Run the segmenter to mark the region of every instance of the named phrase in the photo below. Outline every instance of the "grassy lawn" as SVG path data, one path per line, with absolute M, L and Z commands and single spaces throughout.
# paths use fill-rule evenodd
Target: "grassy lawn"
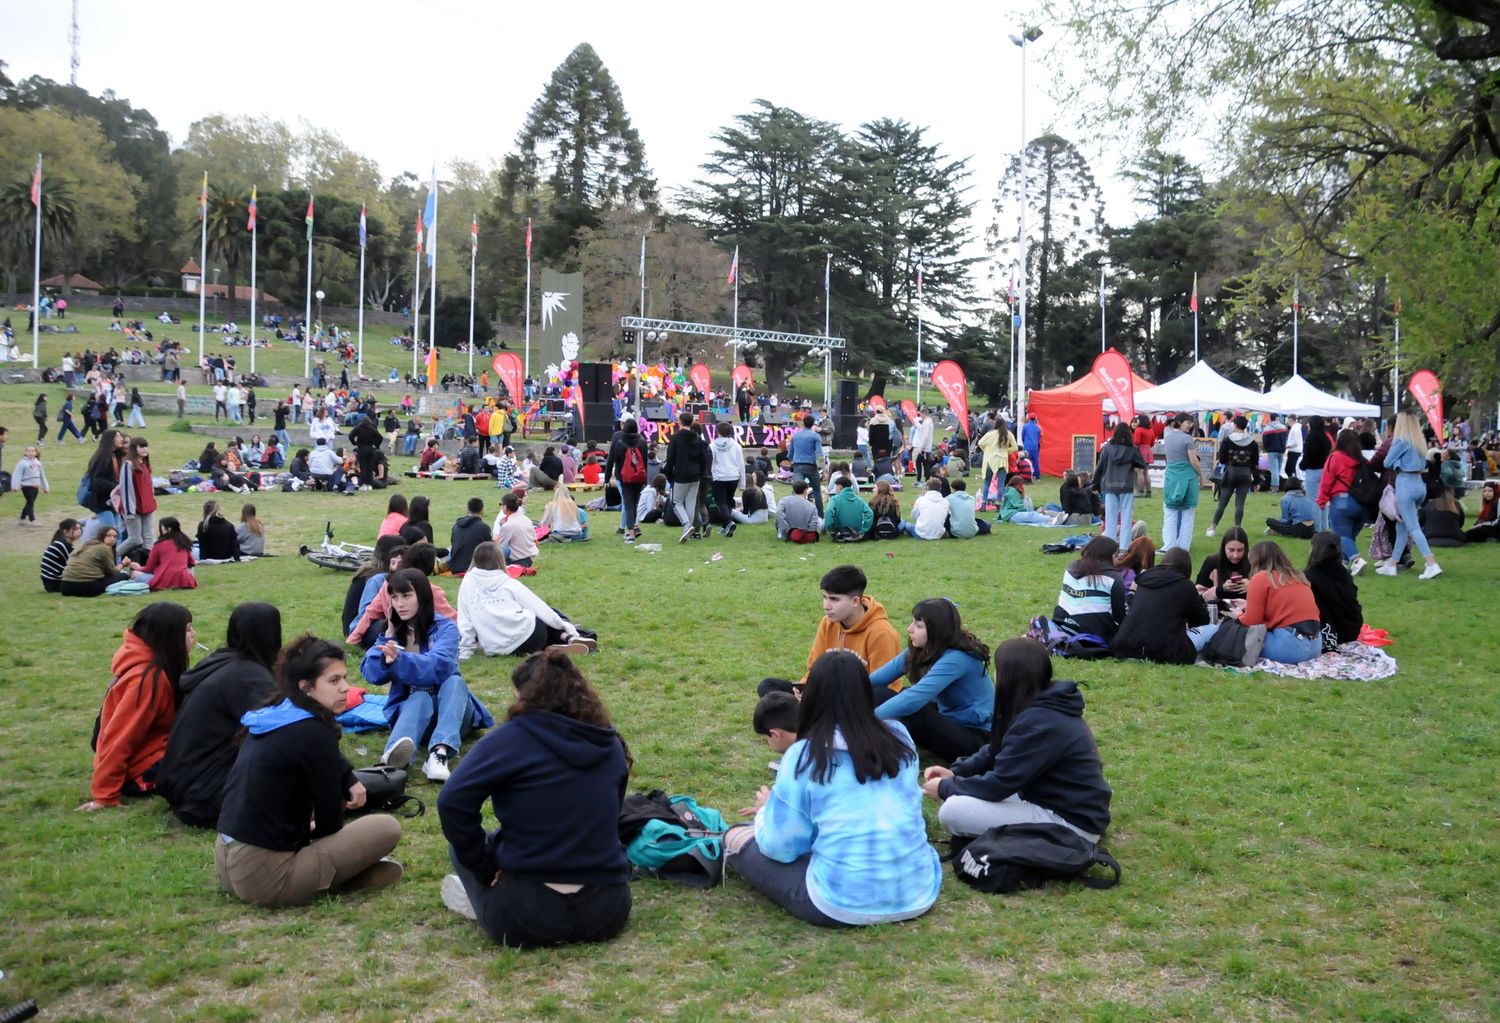
M 88 793 L 90 732 L 120 634 L 142 599 L 69 600 L 40 592 L 36 560 L 51 530 L 17 528 L 18 496 L 0 498 L 0 585 L 7 597 L 0 683 L 0 844 L 6 865 L 0 899 L 0 1008 L 35 996 L 49 1019 L 360 1020 L 424 1019 L 723 1019 L 1236 1020 L 1485 1020 L 1500 1017 L 1496 789 L 1498 698 L 1491 673 L 1500 649 L 1479 599 L 1500 568 L 1500 546 L 1444 551 L 1441 580 L 1361 578 L 1367 620 L 1392 632 L 1401 673 L 1383 683 L 1314 683 L 1121 661 L 1058 666 L 1087 682 L 1088 711 L 1115 794 L 1108 846 L 1125 868 L 1124 883 L 1109 892 L 1064 888 L 1004 897 L 978 895 L 948 876 L 935 910 L 912 924 L 829 934 L 798 924 L 736 880 L 706 893 L 639 881 L 631 926 L 610 946 L 535 953 L 500 952 L 438 901 L 447 855 L 425 781 L 412 786 L 430 812 L 410 822 L 396 854 L 409 870 L 398 889 L 277 912 L 248 908 L 217 891 L 209 834 L 179 827 L 158 800 L 87 816 L 72 811 Z M 748 727 L 757 679 L 799 670 L 819 614 L 818 576 L 844 559 L 861 563 L 899 627 L 917 599 L 948 595 L 987 643 L 1021 634 L 1030 615 L 1051 610 L 1064 560 L 1037 553 L 1052 531 L 1011 526 L 970 542 L 780 546 L 767 527 L 742 527 L 733 538 L 678 547 L 665 527 L 647 527 L 660 555 L 622 546 L 601 514 L 593 543 L 544 551 L 533 585 L 541 596 L 599 631 L 604 648 L 585 664 L 636 755 L 635 788 L 663 787 L 731 812 L 767 780 L 767 750 Z M 200 569 L 200 589 L 185 595 L 203 642 L 216 646 L 237 601 L 266 598 L 281 606 L 288 636 L 304 629 L 332 637 L 346 579 L 294 557 L 331 517 L 341 538 L 369 540 L 383 514 L 385 495 L 270 494 L 256 498 L 277 558 Z M 48 445 L 43 452 L 54 491 L 40 503 L 44 522 L 78 513 L 71 499 L 89 447 Z M 4 463 L 13 466 L 27 440 L 32 390 L 0 390 L 0 423 L 12 429 Z M 492 510 L 497 491 L 475 484 L 427 484 L 441 533 L 476 492 Z M 158 470 L 196 454 L 201 442 L 152 419 L 148 430 Z M 497 713 L 506 706 L 510 660 L 474 662 L 468 680 Z M 201 497 L 166 496 L 161 512 L 196 521 Z M 350 759 L 367 764 L 382 745 L 379 735 L 346 739 Z M 1159 536 L 1160 499 L 1136 503 Z M 1251 532 L 1273 503 L 1260 495 L 1250 500 Z M 1306 543 L 1288 542 L 1293 561 L 1305 560 Z M 930 835 L 942 837 L 929 803 Z

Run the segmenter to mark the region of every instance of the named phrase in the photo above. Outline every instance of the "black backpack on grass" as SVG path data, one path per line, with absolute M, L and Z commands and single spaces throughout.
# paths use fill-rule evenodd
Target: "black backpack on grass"
M 1072 830 L 1059 824 L 1037 823 L 998 826 L 973 839 L 960 848 L 955 847 L 953 858 L 954 873 L 959 879 L 981 891 L 1002 894 L 1039 887 L 1053 881 L 1076 881 L 1090 888 L 1107 889 L 1119 884 L 1122 869 L 1114 858 Z M 1112 870 L 1113 877 L 1088 876 L 1088 871 L 1097 864 Z

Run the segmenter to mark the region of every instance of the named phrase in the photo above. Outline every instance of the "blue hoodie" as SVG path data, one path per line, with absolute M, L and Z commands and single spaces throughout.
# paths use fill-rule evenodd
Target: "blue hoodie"
M 790 863 L 810 853 L 805 882 L 810 900 L 826 915 L 845 924 L 863 925 L 911 919 L 929 910 L 941 888 L 941 866 L 936 850 L 927 842 L 917 755 L 906 758 L 896 776 L 858 782 L 842 736 L 835 733 L 832 777 L 825 783 L 813 782 L 811 763 L 799 769 L 808 741 L 799 739 L 783 754 L 782 765 L 769 797 L 755 816 L 755 838 L 759 851 L 774 862 Z M 907 746 L 914 746 L 908 732 L 898 721 L 886 724 Z
M 1084 832 L 1102 836 L 1110 821 L 1111 788 L 1104 778 L 1095 740 L 1083 717 L 1084 702 L 1075 681 L 1058 681 L 1041 693 L 1011 723 L 997 751 L 988 743 L 974 754 L 953 764 L 953 777 L 943 779 L 938 790 L 941 799 L 963 794 L 992 803 L 1014 796 L 1053 811 Z
M 877 717 L 888 720 L 902 718 L 914 713 L 930 702 L 935 702 L 939 711 L 946 717 L 967 727 L 987 732 L 991 728 L 994 700 L 994 686 L 981 659 L 957 649 L 948 649 L 932 664 L 923 678 L 876 708 Z M 885 686 L 906 674 L 908 650 L 903 650 L 898 656 L 873 672 L 870 677 L 873 686 Z
M 417 653 L 402 649 L 393 664 L 386 664 L 380 644 L 384 642 L 383 634 L 365 654 L 361 664 L 361 673 L 364 679 L 374 685 L 391 685 L 384 710 L 386 720 L 393 724 L 399 716 L 401 707 L 413 689 L 436 691 L 450 676 L 460 675 L 458 658 L 459 632 L 455 623 L 442 615 L 436 615 L 428 636 Z M 494 723 L 493 718 L 480 701 L 470 692 L 471 710 L 470 726 L 476 728 L 491 728 Z
M 294 723 L 315 717 L 310 711 L 297 706 L 287 699 L 283 699 L 276 704 L 248 711 L 241 716 L 240 721 L 251 735 L 260 736 Z

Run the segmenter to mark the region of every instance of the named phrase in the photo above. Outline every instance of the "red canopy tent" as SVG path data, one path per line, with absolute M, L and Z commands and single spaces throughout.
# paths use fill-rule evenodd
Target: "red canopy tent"
M 1095 451 L 1105 438 L 1103 403 L 1106 397 L 1103 386 L 1090 372 L 1072 383 L 1052 390 L 1032 391 L 1028 399 L 1028 410 L 1035 414 L 1042 431 L 1039 471 L 1044 475 L 1059 476 L 1072 467 L 1074 437 L 1092 437 Z M 1131 371 L 1132 387 L 1137 392 L 1155 385 Z

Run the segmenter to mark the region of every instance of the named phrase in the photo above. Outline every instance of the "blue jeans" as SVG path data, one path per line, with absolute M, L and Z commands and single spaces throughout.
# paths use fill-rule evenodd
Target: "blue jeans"
M 288 431 L 283 429 L 273 431 L 283 452 L 287 452 L 291 450 L 291 445 Z
M 1052 525 L 1052 517 L 1042 512 L 1032 511 L 1022 511 L 1013 515 L 1009 522 L 1014 524 L 1029 525 Z
M 1268 452 L 1266 455 L 1270 476 L 1272 490 L 1279 490 L 1284 459 L 1284 454 L 1279 452 Z
M 1164 507 L 1162 542 L 1162 551 L 1173 546 L 1190 552 L 1196 513 L 1196 506 L 1182 508 Z
M 1324 470 L 1320 469 L 1312 470 L 1306 468 L 1303 472 L 1304 489 L 1308 497 L 1316 502 Z M 1314 521 L 1316 531 L 1325 531 L 1329 529 L 1329 512 L 1327 508 L 1320 507 Z
M 1356 537 L 1368 518 L 1367 511 L 1346 492 L 1342 492 L 1332 497 L 1327 510 L 1333 531 L 1339 536 L 1342 556 L 1346 561 L 1358 555 Z
M 1426 500 L 1426 487 L 1419 474 L 1400 472 L 1396 478 L 1394 490 L 1400 516 L 1396 524 L 1394 542 L 1391 558 L 1392 563 L 1398 562 L 1403 555 L 1409 538 L 1424 558 L 1432 558 L 1431 548 L 1420 525 L 1418 515 L 1418 503 Z
M 403 454 L 407 456 L 411 456 L 415 455 L 418 442 L 420 438 L 420 434 L 409 434 L 405 434 L 405 439 L 403 449 Z
M 1320 656 L 1322 652 L 1322 640 L 1320 634 L 1305 638 L 1289 626 L 1268 630 L 1261 656 L 1266 659 L 1282 663 L 1293 664 L 1301 663 Z
M 1110 537 L 1123 547 L 1128 543 L 1133 522 L 1133 505 L 1135 497 L 1133 491 L 1120 494 L 1106 493 L 1104 497 L 1105 503 L 1105 515 L 1101 530 L 1102 534 Z
M 418 748 L 423 748 L 423 740 L 430 735 L 426 748 L 442 745 L 455 752 L 459 750 L 463 736 L 473 729 L 472 697 L 462 675 L 454 674 L 443 682 L 435 691 L 415 689 L 410 691 L 401 706 L 387 743 L 387 749 L 402 737 L 410 737 Z

